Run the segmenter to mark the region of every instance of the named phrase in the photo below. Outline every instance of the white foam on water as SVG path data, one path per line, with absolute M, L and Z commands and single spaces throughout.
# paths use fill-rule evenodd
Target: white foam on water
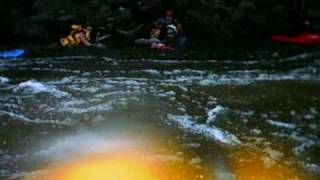
M 308 163 L 304 163 L 302 164 L 305 169 L 312 172 L 320 173 L 320 166 L 316 164 Z
M 208 77 L 200 81 L 199 84 L 203 86 L 217 85 L 228 84 L 236 84 L 234 85 L 241 84 L 248 84 L 251 82 L 248 79 L 239 77 L 227 77 L 221 76 L 223 77 L 219 77 L 216 75 L 209 75 Z
M 36 152 L 35 156 L 40 158 L 44 158 L 61 161 L 69 160 L 73 158 L 77 158 L 80 156 L 109 153 L 116 152 L 127 149 L 135 147 L 141 144 L 141 143 L 134 140 L 116 137 L 111 135 L 98 135 L 86 132 L 87 133 L 82 133 L 75 135 L 59 138 L 54 141 L 49 141 L 54 143 L 49 145 L 49 147 Z
M 278 60 L 281 62 L 297 61 L 306 61 L 306 59 L 310 58 L 310 60 L 313 60 L 315 56 L 319 56 L 320 54 L 319 52 L 312 52 L 310 53 L 304 53 L 295 55 L 290 57 L 285 58 Z
M 312 147 L 319 144 L 320 142 L 312 139 L 306 138 L 305 137 L 305 141 L 302 142 L 297 146 L 293 148 L 293 151 L 295 155 L 302 155 L 305 151 L 311 147 Z
M 0 110 L 0 114 L 5 115 L 7 115 L 18 120 L 26 122 L 33 122 L 32 120 L 22 115 L 17 114 L 10 112 Z
M 102 88 L 96 87 L 83 87 L 78 89 L 82 92 L 92 93 L 95 93 L 101 89 Z
M 314 107 L 310 107 L 310 113 L 314 115 L 315 115 L 319 114 L 318 110 Z
M 161 60 L 153 59 L 149 59 L 148 62 L 152 62 L 162 64 L 174 64 L 189 63 L 196 63 L 200 61 L 197 60 L 186 60 L 188 61 L 184 60 Z
M 294 124 L 281 122 L 272 120 L 267 120 L 268 123 L 274 126 L 281 127 L 281 128 L 294 129 L 296 128 L 296 125 Z
M 62 60 L 68 59 L 66 60 L 75 59 L 94 59 L 97 57 L 93 56 L 59 56 L 55 57 L 45 57 L 33 58 L 29 58 L 27 59 L 34 60 L 37 62 L 39 62 L 43 60 L 47 61 Z M 58 62 L 61 63 L 63 62 Z
M 213 139 L 221 143 L 227 144 L 230 145 L 236 145 L 241 144 L 241 141 L 234 135 L 224 130 L 214 126 L 209 126 L 206 124 L 198 124 L 194 122 L 190 116 L 186 116 L 174 115 L 169 114 L 167 117 L 168 121 L 171 122 L 175 123 L 182 129 L 192 133 L 202 135 L 208 138 Z
M 189 69 L 174 69 L 173 71 L 172 69 L 172 74 L 177 74 L 175 75 L 182 74 L 194 74 L 203 75 L 204 73 L 204 71 L 203 70 Z
M 219 105 L 214 108 L 208 111 L 207 114 L 208 117 L 206 122 L 209 123 L 215 122 L 217 118 L 217 116 L 225 111 L 225 108 Z
M 30 81 L 26 81 L 19 84 L 14 89 L 14 91 L 32 91 L 30 92 L 35 94 L 40 93 L 49 93 L 57 97 L 64 97 L 69 96 L 71 95 L 67 93 L 59 90 L 55 88 L 40 82 L 33 80 L 28 80 Z
M 129 86 L 143 86 L 148 85 L 148 83 L 149 79 L 147 78 L 136 78 L 120 77 L 117 77 L 113 78 L 104 78 L 104 83 L 106 83 L 106 84 L 114 86 L 115 85 L 119 85 L 124 86 L 122 85 Z
M 198 76 L 203 76 L 206 72 L 207 71 L 192 69 L 175 69 L 173 70 L 169 70 L 171 71 L 167 70 L 163 71 L 163 74 L 167 76 L 173 76 L 184 75 L 188 74 L 190 77 L 191 75 Z
M 119 95 L 117 96 L 122 95 L 128 94 L 124 91 L 112 91 L 114 92 L 110 92 L 95 94 L 94 97 L 97 98 L 104 98 L 109 97 L 112 96 L 110 97 L 114 96 Z
M 8 78 L 0 76 L 0 83 L 8 83 L 10 80 Z
M 22 180 L 27 178 L 25 177 L 29 177 L 26 179 L 35 179 L 35 178 L 46 174 L 50 172 L 47 170 L 37 170 L 35 171 L 27 172 L 23 172 L 15 173 L 11 174 L 9 178 L 6 180 Z
M 184 86 L 181 85 L 177 85 L 178 88 L 185 92 L 188 92 L 188 88 Z
M 58 112 L 65 112 L 75 114 L 91 113 L 98 112 L 105 112 L 113 110 L 113 106 L 109 103 L 105 103 L 103 104 L 94 105 L 87 107 L 75 107 L 69 106 L 68 108 L 68 105 L 58 110 Z
M 74 100 L 63 102 L 62 101 L 63 108 L 73 107 L 75 106 L 79 106 L 87 103 L 88 102 L 82 99 L 72 99 Z
M 161 76 L 161 72 L 157 70 L 151 69 L 147 69 L 149 70 L 142 70 L 142 72 L 148 73 L 148 74 L 157 76 Z
M 298 134 L 300 133 L 298 132 L 293 132 L 290 134 L 285 134 L 277 132 L 275 132 L 271 134 L 274 136 L 285 138 L 287 138 L 296 142 L 297 144 L 298 145 L 291 149 L 293 151 L 295 155 L 299 156 L 304 154 L 305 151 L 316 145 L 320 144 L 320 140 L 314 135 L 308 134 L 303 136 Z
M 147 85 L 147 83 L 135 80 L 125 80 L 121 82 L 121 84 L 124 83 L 122 84 L 130 85 L 133 86 L 131 85 L 139 86 L 143 85 Z
M 71 59 L 94 59 L 97 57 L 93 56 L 62 56 L 60 57 L 56 57 L 53 59 L 59 60 L 69 59 L 67 60 Z M 47 59 L 51 59 L 53 58 L 49 58 Z
M 72 125 L 72 123 L 70 122 L 64 122 L 53 120 L 47 120 L 37 119 L 39 118 L 35 119 L 31 119 L 21 114 L 19 114 L 11 112 L 4 111 L 0 110 L 0 115 L 6 115 L 14 119 L 19 121 L 28 123 L 43 124 L 49 124 L 66 125 Z
M 63 79 L 56 82 L 58 84 L 62 84 L 71 83 L 75 80 L 73 79 L 76 79 L 76 76 L 70 76 L 68 77 L 64 77 Z
M 280 73 L 282 72 L 270 72 L 259 70 L 251 70 L 249 71 L 245 70 L 229 71 L 222 74 L 216 74 L 210 73 L 198 82 L 199 84 L 203 86 L 218 85 L 228 84 L 237 85 L 245 85 L 260 81 L 269 81 L 292 80 L 313 80 L 320 81 L 319 70 L 313 67 L 308 67 L 306 68 L 302 68 L 296 69 L 286 72 Z
M 107 84 L 103 84 L 102 83 L 101 88 L 107 90 L 114 88 L 114 86 L 112 85 Z
M 173 80 L 180 83 L 193 83 L 195 81 L 199 81 L 203 79 L 203 77 L 197 76 L 187 76 L 184 75 L 180 76 Z
M 267 153 L 270 158 L 274 160 L 279 159 L 281 159 L 284 155 L 284 153 L 280 151 L 274 149 L 270 147 L 267 147 L 263 149 L 263 152 Z

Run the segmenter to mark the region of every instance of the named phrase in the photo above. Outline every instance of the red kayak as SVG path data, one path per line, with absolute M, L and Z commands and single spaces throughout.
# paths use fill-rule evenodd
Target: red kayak
M 151 46 L 152 49 L 160 50 L 161 51 L 165 51 L 167 50 L 172 51 L 176 49 L 172 47 L 164 44 L 162 43 L 152 43 Z
M 273 41 L 280 42 L 294 43 L 299 44 L 320 44 L 320 33 L 316 33 L 304 32 L 306 33 L 302 33 L 295 36 L 279 35 L 273 35 L 272 38 Z

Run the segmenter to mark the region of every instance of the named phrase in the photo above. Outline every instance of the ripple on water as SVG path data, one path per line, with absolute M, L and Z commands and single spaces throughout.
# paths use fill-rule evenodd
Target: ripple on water
M 52 120 L 46 120 L 37 118 L 33 119 L 31 119 L 22 114 L 15 113 L 6 111 L 0 110 L 0 117 L 3 116 L 8 116 L 13 119 L 19 121 L 28 123 L 43 124 L 48 124 L 65 125 L 72 125 L 73 123 L 68 121 Z
M 296 127 L 296 125 L 294 124 L 286 123 L 278 121 L 271 120 L 267 120 L 268 123 L 274 126 L 281 128 L 291 129 L 295 129 Z

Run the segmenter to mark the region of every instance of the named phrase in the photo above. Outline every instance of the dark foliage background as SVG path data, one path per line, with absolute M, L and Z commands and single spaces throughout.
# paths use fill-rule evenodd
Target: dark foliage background
M 69 25 L 73 23 L 90 24 L 106 31 L 111 31 L 114 26 L 124 29 L 129 29 L 135 27 L 140 24 L 146 24 L 145 29 L 156 19 L 163 14 L 166 9 L 174 9 L 178 18 L 183 25 L 188 37 L 196 42 L 215 42 L 228 39 L 255 39 L 264 38 L 276 33 L 287 33 L 292 34 L 299 31 L 311 30 L 315 31 L 320 30 L 320 0 L 174 0 L 75 0 L 9 0 L 0 2 L 1 28 L 1 42 L 6 43 L 14 41 L 40 41 L 45 42 L 57 40 L 59 37 L 67 33 Z M 305 23 L 307 19 L 310 23 Z

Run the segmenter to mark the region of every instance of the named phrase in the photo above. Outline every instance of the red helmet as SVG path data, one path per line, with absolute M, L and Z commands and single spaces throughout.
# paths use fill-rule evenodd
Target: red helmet
M 166 16 L 170 16 L 170 17 L 174 16 L 174 14 L 173 10 L 167 10 L 166 12 Z

